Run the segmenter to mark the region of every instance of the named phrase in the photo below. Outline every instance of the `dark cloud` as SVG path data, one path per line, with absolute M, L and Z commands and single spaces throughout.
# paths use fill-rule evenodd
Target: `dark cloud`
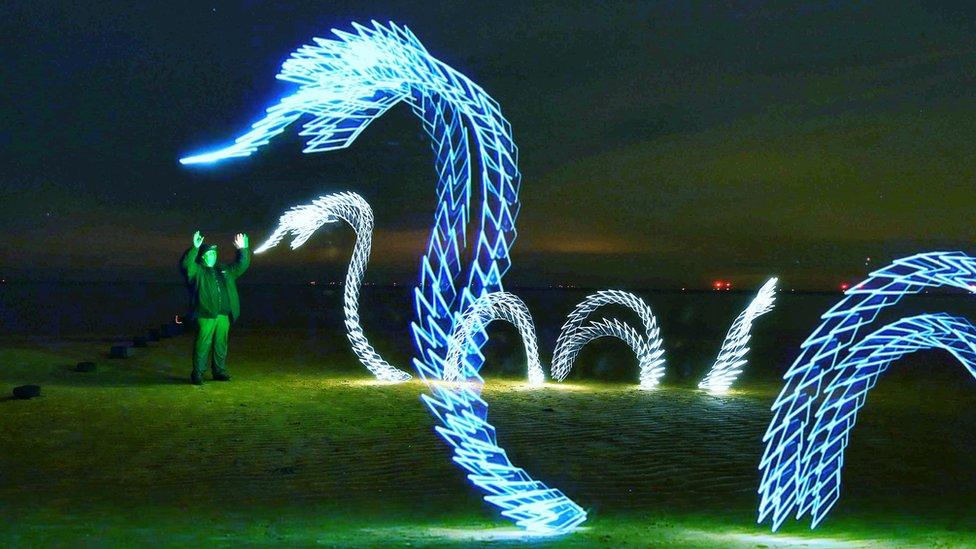
M 497 99 L 514 127 L 524 179 L 512 280 L 527 284 L 565 283 L 685 286 L 706 283 L 715 275 L 750 280 L 777 273 L 797 287 L 833 287 L 837 280 L 865 272 L 867 255 L 876 261 L 938 247 L 966 247 L 970 239 L 971 182 L 976 171 L 968 146 L 976 135 L 974 9 L 936 2 L 751 2 L 474 2 L 422 3 L 352 2 L 20 3 L 0 7 L 5 59 L 0 76 L 0 229 L 8 235 L 0 255 L 0 270 L 24 276 L 167 277 L 193 229 L 225 238 L 242 229 L 260 238 L 287 207 L 333 191 L 356 190 L 374 206 L 378 226 L 371 274 L 379 282 L 413 280 L 434 206 L 431 153 L 418 124 L 405 107 L 396 109 L 370 127 L 350 150 L 302 156 L 297 135 L 283 136 L 257 156 L 214 168 L 188 171 L 175 163 L 179 155 L 226 140 L 255 119 L 265 105 L 288 89 L 273 79 L 281 60 L 298 45 L 348 22 L 393 19 L 409 25 L 435 55 L 472 77 Z M 273 252 L 254 274 L 277 281 L 289 272 L 341 274 L 352 240 L 346 229 L 315 238 L 316 251 Z

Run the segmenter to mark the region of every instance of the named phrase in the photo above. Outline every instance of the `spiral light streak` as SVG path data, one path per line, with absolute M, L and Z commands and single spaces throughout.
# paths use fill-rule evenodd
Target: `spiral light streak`
M 551 377 L 560 382 L 567 377 L 575 360 L 583 346 L 598 337 L 616 337 L 627 343 L 633 350 L 638 358 L 640 386 L 643 389 L 651 389 L 657 386 L 664 373 L 664 352 L 657 322 L 649 306 L 639 297 L 631 293 L 617 290 L 604 290 L 588 296 L 571 312 L 563 326 L 557 340 L 551 370 Z M 640 319 L 644 326 L 644 332 L 642 336 L 631 327 L 617 320 L 610 321 L 604 320 L 583 325 L 587 319 L 595 310 L 608 305 L 622 306 L 632 310 Z
M 758 521 L 770 519 L 774 532 L 794 513 L 798 519 L 810 511 L 817 525 L 835 500 L 831 478 L 843 461 L 833 459 L 839 445 L 844 444 L 853 425 L 853 416 L 846 415 L 857 408 L 850 403 L 862 403 L 867 390 L 876 378 L 873 365 L 889 353 L 892 359 L 900 357 L 898 344 L 905 341 L 909 352 L 919 347 L 918 342 L 948 348 L 969 367 L 961 342 L 970 343 L 969 331 L 956 318 L 953 325 L 941 316 L 929 318 L 923 322 L 910 319 L 888 327 L 860 341 L 856 338 L 860 329 L 873 322 L 882 310 L 896 304 L 905 296 L 940 287 L 952 287 L 971 293 L 976 286 L 976 259 L 961 252 L 929 252 L 900 259 L 870 274 L 868 278 L 845 292 L 845 298 L 821 316 L 822 322 L 801 346 L 802 352 L 784 376 L 786 383 L 772 407 L 773 417 L 764 437 L 766 447 L 759 465 L 762 472 Z M 817 421 L 828 421 L 838 414 L 837 401 L 830 401 L 829 397 L 841 398 L 840 387 L 861 395 L 848 402 L 831 428 L 832 446 L 820 443 L 825 433 Z M 890 347 L 877 344 L 886 333 L 899 342 Z M 926 334 L 937 328 L 953 335 L 948 339 Z M 853 376 L 861 381 L 846 385 Z
M 569 532 L 587 518 L 584 511 L 557 490 L 552 490 L 512 464 L 496 444 L 494 430 L 487 422 L 487 403 L 468 389 L 442 386 L 449 340 L 460 317 L 481 295 L 502 291 L 502 278 L 510 266 L 509 249 L 514 241 L 520 181 L 516 149 L 509 126 L 496 102 L 475 83 L 429 54 L 413 33 L 392 23 L 385 26 L 375 22 L 369 27 L 353 24 L 354 33 L 333 30 L 334 39 L 314 38 L 314 44 L 301 47 L 285 61 L 277 78 L 297 85 L 299 89 L 266 110 L 265 116 L 230 145 L 181 159 L 182 164 L 212 163 L 228 158 L 247 157 L 301 118 L 308 118 L 299 134 L 309 138 L 304 152 L 331 151 L 349 146 L 371 122 L 401 101 L 409 104 L 431 138 L 438 184 L 433 230 L 421 266 L 420 281 L 414 292 L 417 319 L 411 326 L 418 353 L 412 363 L 431 393 L 423 399 L 441 424 L 437 430 L 455 451 L 455 462 L 467 471 L 472 482 L 488 494 L 485 499 L 522 527 L 540 533 Z M 472 369 L 483 360 L 479 352 L 470 352 L 464 359 Z M 476 339 L 481 346 L 488 336 L 483 333 Z
M 714 394 L 721 394 L 727 392 L 741 372 L 747 361 L 746 356 L 750 348 L 748 344 L 751 338 L 751 328 L 755 319 L 772 310 L 774 306 L 776 286 L 778 279 L 774 277 L 768 280 L 760 289 L 755 297 L 734 321 L 726 335 L 715 362 L 704 379 L 697 386 Z
M 815 420 L 803 456 L 806 473 L 804 481 L 805 507 L 811 514 L 811 528 L 815 528 L 823 520 L 839 498 L 844 454 L 860 408 L 864 406 L 869 391 L 891 363 L 912 352 L 929 349 L 940 349 L 950 352 L 976 378 L 976 327 L 966 319 L 941 313 L 903 318 L 872 333 L 853 346 L 845 359 L 835 367 L 831 380 L 823 392 L 825 398 L 815 414 Z
M 298 249 L 321 226 L 341 219 L 350 225 L 356 233 L 356 242 L 345 277 L 343 303 L 346 330 L 352 349 L 361 361 L 378 380 L 398 383 L 412 379 L 409 374 L 391 365 L 377 353 L 367 339 L 360 324 L 359 309 L 360 290 L 371 250 L 374 219 L 371 207 L 361 196 L 355 193 L 348 192 L 323 196 L 310 204 L 294 207 L 280 216 L 279 225 L 269 239 L 254 252 L 261 253 L 275 246 L 288 234 L 294 235 L 291 245 L 291 249 Z

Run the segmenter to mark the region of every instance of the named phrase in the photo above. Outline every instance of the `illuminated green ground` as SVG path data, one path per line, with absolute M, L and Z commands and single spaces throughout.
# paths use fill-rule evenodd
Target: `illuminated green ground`
M 516 543 L 512 529 L 485 505 L 449 461 L 449 451 L 432 433 L 432 420 L 419 403 L 420 383 L 384 387 L 372 384 L 350 356 L 340 335 L 324 343 L 264 332 L 231 334 L 231 383 L 195 387 L 185 384 L 189 339 L 167 340 L 131 359 L 113 362 L 101 357 L 108 345 L 101 341 L 3 340 L 0 352 L 0 390 L 30 382 L 42 384 L 44 397 L 32 401 L 0 401 L 0 503 L 4 516 L 0 532 L 0 545 L 73 544 L 79 539 L 93 545 L 252 543 L 443 546 Z M 934 354 L 904 361 L 872 394 L 849 451 L 844 496 L 830 519 L 813 534 L 806 523 L 791 523 L 776 536 L 754 523 L 756 471 L 762 436 L 778 384 L 761 376 L 730 397 L 714 398 L 674 384 L 654 393 L 641 393 L 624 384 L 573 383 L 567 387 L 528 391 L 512 380 L 491 382 L 486 393 L 501 440 L 515 462 L 570 495 L 591 512 L 582 532 L 537 543 L 563 546 L 668 544 L 673 546 L 880 545 L 966 545 L 976 532 L 976 474 L 976 384 L 945 356 Z M 95 358 L 100 369 L 91 375 L 68 371 L 74 362 Z M 773 367 L 757 356 L 756 367 Z

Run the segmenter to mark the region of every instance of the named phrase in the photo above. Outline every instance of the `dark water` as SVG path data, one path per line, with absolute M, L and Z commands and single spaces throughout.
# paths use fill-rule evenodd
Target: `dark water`
M 140 334 L 185 312 L 188 300 L 186 291 L 181 284 L 136 283 L 7 283 L 0 285 L 0 336 L 85 337 L 125 338 Z M 668 377 L 675 381 L 693 378 L 710 365 L 731 322 L 753 297 L 752 292 L 704 292 L 638 291 L 657 316 L 668 357 Z M 234 330 L 299 332 L 311 340 L 343 338 L 341 286 L 246 284 L 241 284 L 242 316 Z M 841 294 L 806 294 L 779 292 L 775 310 L 755 322 L 752 343 L 752 363 L 746 376 L 778 375 L 795 358 L 799 345 L 818 324 L 820 315 L 841 299 Z M 412 289 L 368 286 L 363 288 L 360 311 L 364 328 L 376 349 L 398 363 L 408 363 L 413 351 L 409 326 L 413 318 Z M 566 315 L 591 291 L 560 289 L 514 289 L 528 305 L 536 322 L 543 359 L 547 360 Z M 635 362 L 629 350 L 617 340 L 597 340 L 584 349 L 573 375 L 610 380 L 633 378 Z M 907 296 L 902 303 L 880 316 L 877 326 L 905 315 L 926 312 L 947 312 L 976 319 L 976 299 L 963 293 Z M 497 372 L 517 374 L 525 365 L 516 331 L 498 322 L 491 328 L 492 340 L 485 350 L 489 366 Z M 597 312 L 597 317 L 620 315 L 627 319 L 631 313 L 609 309 Z

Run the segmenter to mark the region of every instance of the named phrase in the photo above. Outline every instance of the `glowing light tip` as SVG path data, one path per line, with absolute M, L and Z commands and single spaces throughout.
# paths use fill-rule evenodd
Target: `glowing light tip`
M 231 157 L 242 156 L 248 156 L 250 155 L 235 154 L 231 148 L 210 152 L 185 157 L 180 159 L 179 163 L 183 165 L 191 165 L 212 164 Z

